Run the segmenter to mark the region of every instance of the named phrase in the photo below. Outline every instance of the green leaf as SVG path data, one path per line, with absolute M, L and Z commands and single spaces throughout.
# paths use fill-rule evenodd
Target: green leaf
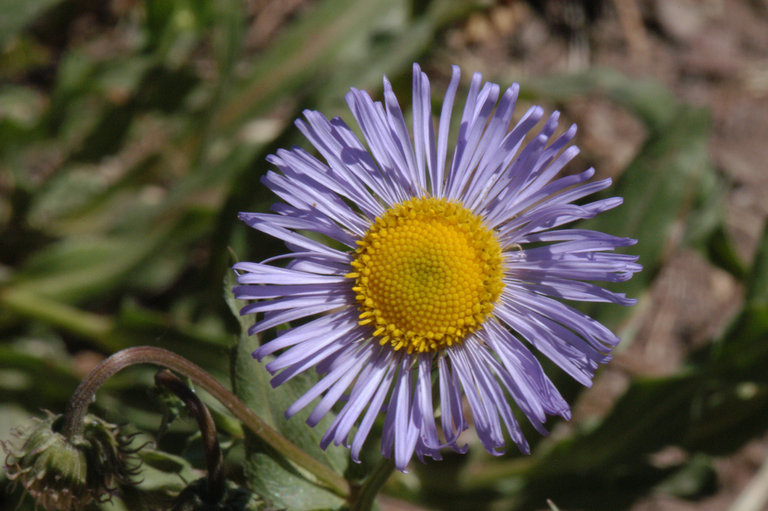
M 609 195 L 623 197 L 624 201 L 622 205 L 585 223 L 585 227 L 616 235 L 632 237 L 640 241 L 624 252 L 638 255 L 644 269 L 630 280 L 608 287 L 638 298 L 656 275 L 674 246 L 681 242 L 680 229 L 694 213 L 694 207 L 701 195 L 701 186 L 708 181 L 714 170 L 707 155 L 707 145 L 710 129 L 710 116 L 706 110 L 684 106 L 679 106 L 676 117 L 657 132 L 652 132 L 640 153 L 621 175 L 614 186 L 607 191 Z M 613 326 L 633 312 L 631 308 L 593 306 L 587 307 L 588 312 L 601 322 Z
M 245 302 L 234 299 L 231 289 L 236 282 L 234 273 L 230 271 L 225 278 L 225 298 L 229 307 L 239 320 L 243 331 L 235 349 L 232 372 L 233 390 L 240 399 L 263 420 L 307 453 L 341 474 L 346 470 L 349 458 L 347 449 L 331 446 L 324 450 L 319 447 L 320 439 L 332 420 L 332 411 L 313 429 L 304 422 L 310 410 L 304 410 L 290 419 L 285 418 L 285 410 L 317 381 L 312 370 L 302 374 L 276 388 L 272 388 L 264 363 L 257 362 L 250 354 L 259 347 L 258 336 L 248 336 L 247 331 L 253 320 L 251 316 L 240 316 L 239 312 Z M 315 484 L 298 469 L 246 430 L 247 471 L 251 489 L 276 506 L 299 510 L 338 508 L 343 505 L 344 501 L 326 489 Z
M 22 30 L 40 14 L 44 11 L 57 3 L 61 2 L 61 0 L 4 0 L 2 7 L 2 16 L 0 16 L 0 49 L 4 46 L 7 40 Z
M 533 80 L 523 83 L 522 96 L 527 97 L 545 98 L 558 101 L 565 101 L 577 95 L 597 95 L 606 97 L 631 111 L 643 121 L 650 131 L 656 131 L 674 121 L 680 104 L 667 88 L 657 81 L 627 76 L 615 70 L 604 68 L 594 68 L 582 73 L 563 76 L 552 76 Z M 516 77 L 510 77 L 507 81 L 516 81 Z
M 767 222 L 751 269 L 745 281 L 746 287 L 746 304 L 719 340 L 715 344 L 696 354 L 697 358 L 705 358 L 706 354 L 710 356 L 713 369 L 720 376 L 739 381 L 752 379 L 756 381 L 765 382 L 768 374 L 765 369 L 768 364 L 768 222 Z
M 30 87 L 22 86 L 7 85 L 0 87 L 0 143 L 5 145 L 9 137 L 16 134 L 8 132 L 12 129 L 19 132 L 24 132 L 31 129 L 37 125 L 45 110 L 46 101 L 44 96 Z
M 334 60 L 344 59 L 344 65 L 334 69 L 313 93 L 318 100 L 318 109 L 329 115 L 335 115 L 335 111 L 343 104 L 341 94 L 351 86 L 361 89 L 380 89 L 382 73 L 394 81 L 393 86 L 398 89 L 398 78 L 404 74 L 403 97 L 410 97 L 411 78 L 410 73 L 412 63 L 419 60 L 419 56 L 430 48 L 440 30 L 473 11 L 482 8 L 482 2 L 475 0 L 459 2 L 452 0 L 433 0 L 428 3 L 427 9 L 415 16 L 410 16 L 409 10 L 413 10 L 413 2 L 389 1 L 374 7 L 379 9 L 378 21 L 355 33 L 350 33 L 350 39 Z
M 671 377 L 635 380 L 609 413 L 596 428 L 581 431 L 558 443 L 539 458 L 529 474 L 535 480 L 578 474 L 600 473 L 610 467 L 631 466 L 640 462 L 642 458 L 668 445 L 680 445 L 684 448 L 714 455 L 730 452 L 768 427 L 768 387 L 747 382 L 722 383 L 703 372 L 699 374 L 676 375 Z
M 290 25 L 258 60 L 233 94 L 228 97 L 216 121 L 224 133 L 234 127 L 242 125 L 245 119 L 252 118 L 258 114 L 266 107 L 272 107 L 277 99 L 288 96 L 309 83 L 314 75 L 328 74 L 339 69 L 338 58 L 343 49 L 353 47 L 349 42 L 359 40 L 360 34 L 367 34 L 395 7 L 402 2 L 388 2 L 377 0 L 361 2 L 354 0 L 326 0 L 313 6 L 309 12 Z
M 691 403 L 698 392 L 700 381 L 693 376 L 676 376 L 667 378 L 636 380 L 601 423 L 594 429 L 577 434 L 560 443 L 540 459 L 532 471 L 534 477 L 541 478 L 557 474 L 573 474 L 598 471 L 617 463 L 635 459 L 642 454 L 653 452 L 668 444 L 673 443 L 685 430 L 689 421 Z
M 710 117 L 706 110 L 681 106 L 675 119 L 664 129 L 652 135 L 638 156 L 622 174 L 611 193 L 625 198 L 623 205 L 612 211 L 597 217 L 589 226 L 598 230 L 643 240 L 630 251 L 638 255 L 646 270 L 621 286 L 623 290 L 636 293 L 645 288 L 652 275 L 656 272 L 667 254 L 678 222 L 689 214 L 704 173 L 712 170 L 706 152 L 710 128 Z
M 159 224 L 152 233 L 132 233 L 124 236 L 67 238 L 35 254 L 19 272 L 14 275 L 14 287 L 23 290 L 29 289 L 42 296 L 69 302 L 78 302 L 105 292 L 125 283 L 125 279 L 145 258 L 149 257 L 154 249 L 161 244 L 167 234 L 165 227 Z
M 156 434 L 157 442 L 167 433 L 170 425 L 179 418 L 188 416 L 188 411 L 184 401 L 180 397 L 165 386 L 155 386 L 150 389 L 151 394 L 154 399 L 160 403 L 163 411 L 160 425 Z M 188 380 L 184 382 L 188 387 L 190 385 Z
M 714 491 L 717 484 L 717 475 L 714 468 L 712 457 L 700 454 L 692 457 L 693 458 L 653 490 L 666 495 L 671 495 L 681 498 L 695 498 L 707 493 Z
M 748 381 L 719 381 L 712 376 L 702 380 L 701 391 L 691 403 L 689 425 L 684 434 L 679 437 L 679 444 L 688 451 L 706 453 L 710 455 L 726 455 L 733 452 L 750 440 L 763 434 L 768 426 L 768 386 L 765 382 L 759 383 Z M 734 376 L 740 376 L 738 370 Z
M 31 407 L 30 412 L 36 413 L 40 407 L 56 410 L 65 406 L 71 394 L 81 380 L 72 369 L 72 362 L 62 342 L 51 339 L 19 340 L 13 343 L 7 342 L 0 344 L 0 391 L 4 396 L 3 401 L 12 402 Z
M 237 395 L 261 418 L 306 452 L 334 469 L 340 474 L 344 472 L 348 457 L 347 450 L 331 446 L 324 452 L 319 446 L 319 442 L 332 417 L 327 417 L 313 429 L 303 422 L 309 412 L 300 413 L 288 420 L 284 416 L 284 411 L 316 381 L 306 373 L 273 389 L 269 383 L 269 376 L 263 365 L 252 358 L 251 354 L 258 346 L 257 338 L 242 336 L 236 350 L 233 372 L 233 387 Z M 299 510 L 338 508 L 345 502 L 331 492 L 313 483 L 288 462 L 250 434 L 246 434 L 247 464 L 247 473 L 252 490 L 276 506 Z
M 699 175 L 697 196 L 694 200 L 694 205 L 686 221 L 683 240 L 686 245 L 691 246 L 701 251 L 709 260 L 714 265 L 730 273 L 734 278 L 741 280 L 745 277 L 747 269 L 740 257 L 726 229 L 726 223 L 725 206 L 729 189 L 729 183 L 716 170 L 712 162 L 708 161 L 704 170 Z
M 747 275 L 747 268 L 738 253 L 732 240 L 726 231 L 723 223 L 718 223 L 709 233 L 704 246 L 705 253 L 710 261 L 718 267 L 726 271 L 739 280 L 744 280 Z
M 754 260 L 750 275 L 746 282 L 747 284 L 747 292 L 746 296 L 748 303 L 759 305 L 768 306 L 768 221 L 766 221 L 764 227 L 762 236 Z
M 402 0 L 326 0 L 313 5 L 310 11 L 288 27 L 259 59 L 249 73 L 227 98 L 217 120 L 220 129 L 224 132 L 263 112 L 265 108 L 272 108 L 278 98 L 286 98 L 311 86 L 319 99 L 323 97 L 322 88 L 332 97 L 338 97 L 340 86 L 344 91 L 352 84 L 359 88 L 377 85 L 384 71 L 403 71 L 433 42 L 437 31 L 477 6 L 479 2 L 457 2 L 450 0 L 434 0 L 427 12 L 414 20 L 409 19 L 410 3 Z
M 144 491 L 165 491 L 177 492 L 183 489 L 186 481 L 191 481 L 200 477 L 200 472 L 194 468 L 185 458 L 147 447 L 137 452 L 141 461 L 139 474 L 136 478 L 139 488 Z
M 93 201 L 102 198 L 108 191 L 108 182 L 100 172 L 92 165 L 78 165 L 61 167 L 42 188 L 36 193 L 28 215 L 30 224 L 47 232 L 58 234 L 58 224 L 68 215 L 86 206 Z
M 683 468 L 672 466 L 659 468 L 650 465 L 647 457 L 670 445 L 680 445 L 684 448 L 702 447 L 703 452 L 713 454 L 723 435 L 732 435 L 742 442 L 746 436 L 754 435 L 754 427 L 745 436 L 738 433 L 747 421 L 767 416 L 761 403 L 738 412 L 718 396 L 720 391 L 703 376 L 692 373 L 669 377 L 637 379 L 602 421 L 591 427 L 584 425 L 565 438 L 540 447 L 533 460 L 521 471 L 513 461 L 497 463 L 494 475 L 499 482 L 515 477 L 524 479 L 523 487 L 512 494 L 517 505 L 514 509 L 528 509 L 545 496 L 557 495 L 560 502 L 597 510 L 627 509 L 632 502 L 658 485 L 690 495 L 705 491 L 711 480 L 711 471 L 700 465 Z M 597 502 L 594 498 L 595 494 L 601 495 Z
M 230 345 L 230 337 L 225 333 L 222 325 L 217 322 L 207 327 L 203 324 L 203 318 L 198 317 L 197 321 L 159 312 L 139 305 L 131 300 L 124 300 L 117 316 L 115 337 L 133 337 L 133 344 L 141 340 L 148 344 L 158 343 L 189 358 L 203 363 L 207 370 L 222 369 L 226 366 L 226 350 Z

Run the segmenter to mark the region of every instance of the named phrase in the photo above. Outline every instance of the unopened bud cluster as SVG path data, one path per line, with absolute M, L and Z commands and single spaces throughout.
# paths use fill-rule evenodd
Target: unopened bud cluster
M 129 484 L 138 467 L 132 458 L 135 451 L 130 448 L 131 437 L 123 434 L 117 426 L 91 415 L 85 416 L 82 432 L 69 438 L 60 432 L 62 415 L 49 414 L 45 419 L 36 419 L 36 424 L 27 432 L 17 433 L 22 445 L 18 447 L 3 445 L 6 454 L 5 466 L 8 477 L 25 488 L 39 506 L 47 510 L 60 510 L 65 511 L 81 509 L 93 502 L 107 500 L 111 497 L 119 485 Z

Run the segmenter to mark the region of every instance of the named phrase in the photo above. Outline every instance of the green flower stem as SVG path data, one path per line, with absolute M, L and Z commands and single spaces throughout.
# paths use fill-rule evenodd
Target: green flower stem
M 208 409 L 199 398 L 184 382 L 168 369 L 164 369 L 155 374 L 155 383 L 168 389 L 181 399 L 198 423 L 201 434 L 205 456 L 207 472 L 208 492 L 207 496 L 209 505 L 214 506 L 219 502 L 226 492 L 226 482 L 223 472 L 223 456 L 218 442 L 216 426 Z
M 131 365 L 148 363 L 165 367 L 185 376 L 208 392 L 223 405 L 258 437 L 287 458 L 307 470 L 332 491 L 343 498 L 347 498 L 351 492 L 347 481 L 284 437 L 256 415 L 238 398 L 229 391 L 207 372 L 182 356 L 161 348 L 145 346 L 124 349 L 114 354 L 99 364 L 80 384 L 70 399 L 61 433 L 70 437 L 81 432 L 85 414 L 99 387 L 114 374 Z
M 391 459 L 382 458 L 369 477 L 351 498 L 350 511 L 368 511 L 372 508 L 375 498 L 394 470 L 394 463 Z

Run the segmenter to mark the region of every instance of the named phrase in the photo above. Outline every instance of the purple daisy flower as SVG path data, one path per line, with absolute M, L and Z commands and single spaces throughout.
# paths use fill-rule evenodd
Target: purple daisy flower
M 277 354 L 266 366 L 274 387 L 313 367 L 321 376 L 318 382 L 285 412 L 289 417 L 319 398 L 306 422 L 312 427 L 338 403 L 338 413 L 320 443 L 347 445 L 355 462 L 377 416 L 385 414 L 381 451 L 403 471 L 414 454 L 439 459 L 442 448 L 466 452 L 458 437 L 469 425 L 461 403 L 466 399 L 479 440 L 491 455 L 505 452 L 504 428 L 523 453 L 530 450 L 510 404 L 511 400 L 542 435 L 547 414 L 570 418 L 570 410 L 530 349 L 545 356 L 586 387 L 599 364 L 607 362 L 619 339 L 604 326 L 560 300 L 599 301 L 630 305 L 636 301 L 584 281 L 625 281 L 641 269 L 634 256 L 613 253 L 613 249 L 634 244 L 635 240 L 583 229 L 561 229 L 564 224 L 591 217 L 622 204 L 619 197 L 578 204 L 574 202 L 610 186 L 610 179 L 589 182 L 595 170 L 557 178 L 558 173 L 579 151 L 569 143 L 577 131 L 574 125 L 553 140 L 559 113 L 552 113 L 537 133 L 532 133 L 544 111 L 535 105 L 510 129 L 519 87 L 515 84 L 504 92 L 475 73 L 470 85 L 453 155 L 448 159 L 449 126 L 461 72 L 455 66 L 434 133 L 429 80 L 416 64 L 413 71 L 413 125 L 411 134 L 389 82 L 384 78 L 384 102 L 374 102 L 367 93 L 353 88 L 345 97 L 368 148 L 341 119 L 306 110 L 296 125 L 326 161 L 319 160 L 302 149 L 280 150 L 268 159 L 280 172 L 268 172 L 262 181 L 284 201 L 273 205 L 273 213 L 241 213 L 239 218 L 255 229 L 284 240 L 291 252 L 261 263 L 238 262 L 235 297 L 255 301 L 242 309 L 243 314 L 264 313 L 250 329 L 251 335 L 298 319 L 300 323 L 253 352 L 258 360 Z M 284 257 L 290 261 L 283 268 L 268 263 Z

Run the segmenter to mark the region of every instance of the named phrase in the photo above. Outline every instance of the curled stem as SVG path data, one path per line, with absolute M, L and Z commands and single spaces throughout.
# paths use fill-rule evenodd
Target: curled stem
M 208 409 L 194 392 L 179 378 L 169 370 L 164 369 L 155 374 L 155 381 L 157 385 L 167 388 L 182 400 L 197 422 L 201 433 L 205 455 L 207 474 L 208 492 L 207 496 L 210 504 L 218 503 L 226 492 L 225 480 L 223 472 L 223 456 L 218 442 L 216 426 Z
M 82 432 L 84 416 L 99 387 L 112 376 L 128 366 L 146 363 L 157 365 L 170 369 L 186 377 L 205 390 L 224 405 L 227 409 L 257 436 L 291 461 L 307 470 L 332 491 L 343 498 L 348 498 L 350 489 L 347 481 L 328 467 L 305 452 L 267 424 L 234 395 L 203 369 L 180 355 L 158 347 L 142 346 L 121 350 L 103 361 L 82 381 L 71 397 L 64 419 L 64 423 L 61 433 L 69 438 Z

